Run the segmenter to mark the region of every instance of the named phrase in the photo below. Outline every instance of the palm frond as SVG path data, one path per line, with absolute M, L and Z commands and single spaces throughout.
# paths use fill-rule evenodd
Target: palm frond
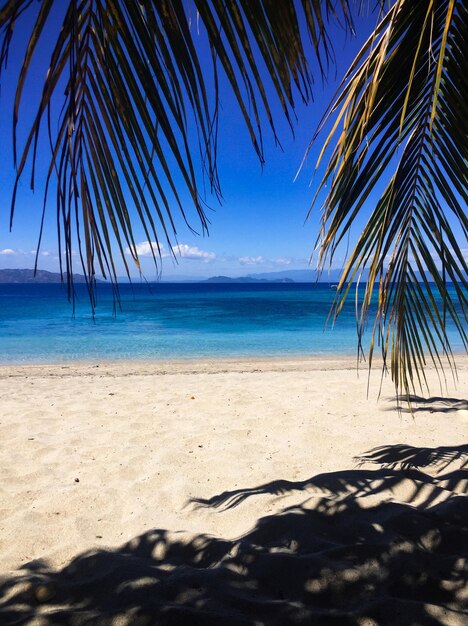
M 377 311 L 371 338 L 369 366 L 379 340 L 385 368 L 389 361 L 396 387 L 408 396 L 416 386 L 425 384 L 424 372 L 427 356 L 440 370 L 443 356 L 452 368 L 454 361 L 446 330 L 448 318 L 453 322 L 466 349 L 467 343 L 467 265 L 463 250 L 467 240 L 468 222 L 466 213 L 467 193 L 468 121 L 466 112 L 468 72 L 467 7 L 459 0 L 437 0 L 433 2 L 416 2 L 397 0 L 380 22 L 347 74 L 323 123 L 334 122 L 321 154 L 334 142 L 319 191 L 331 182 L 324 204 L 320 242 L 320 267 L 332 259 L 338 247 L 357 220 L 368 217 L 357 242 L 346 263 L 339 286 L 334 312 L 338 314 L 354 281 L 368 269 L 368 277 L 360 311 L 359 334 L 364 332 L 374 291 L 378 293 Z
M 162 243 L 172 249 L 178 219 L 182 218 L 189 227 L 207 230 L 205 179 L 215 197 L 222 197 L 217 170 L 218 78 L 222 70 L 237 101 L 258 157 L 263 161 L 262 128 L 265 116 L 276 138 L 271 99 L 276 97 L 292 125 L 296 97 L 309 100 L 313 81 L 303 42 L 304 19 L 322 72 L 330 60 L 331 46 L 326 34 L 327 14 L 351 26 L 347 0 L 319 2 L 313 1 L 240 0 L 227 3 L 223 0 L 140 0 L 56 0 L 7 0 L 0 11 L 0 60 L 3 68 L 7 63 L 10 44 L 19 26 L 24 30 L 23 13 L 27 11 L 34 16 L 17 85 L 13 116 L 16 179 L 11 206 L 11 224 L 13 220 L 18 186 L 30 166 L 32 189 L 38 175 L 47 179 L 43 211 L 48 207 L 47 198 L 55 188 L 59 247 L 68 278 L 73 276 L 73 244 L 78 245 L 82 268 L 91 285 L 97 271 L 115 282 L 117 274 L 114 258 L 117 249 L 129 274 L 129 261 L 139 265 L 134 230 L 142 228 L 149 242 L 156 242 L 152 253 L 156 264 Z M 53 47 L 33 121 L 21 118 L 21 104 L 28 94 L 27 79 L 41 57 L 38 51 L 60 15 L 62 22 Z M 37 153 L 50 145 L 50 164 L 47 172 L 37 172 Z M 212 58 L 200 55 L 199 39 L 207 39 Z M 18 139 L 18 124 L 25 133 L 25 141 Z M 259 57 L 266 72 L 259 72 Z M 332 13 L 337 3 L 340 12 Z M 187 193 L 192 207 L 187 207 Z

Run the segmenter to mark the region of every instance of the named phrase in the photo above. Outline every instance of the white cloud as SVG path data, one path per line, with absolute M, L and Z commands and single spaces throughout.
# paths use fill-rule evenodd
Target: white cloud
M 195 260 L 202 260 L 206 262 L 212 261 L 216 258 L 216 254 L 212 252 L 204 251 L 200 249 L 196 246 L 190 246 L 186 244 L 179 244 L 172 247 L 175 254 L 180 256 L 184 258 Z
M 14 256 L 23 257 L 36 256 L 37 250 L 30 250 L 26 251 L 22 249 L 16 249 L 6 248 L 1 250 L 0 251 L 0 255 L 7 256 Z M 48 257 L 52 257 L 54 253 L 43 249 L 40 253 L 41 256 Z
M 255 266 L 260 265 L 279 266 L 283 267 L 285 266 L 289 266 L 293 263 L 292 259 L 284 257 L 274 258 L 267 258 L 260 255 L 256 256 L 243 256 L 238 258 L 239 264 L 244 265 Z
M 191 260 L 200 260 L 206 262 L 212 261 L 216 258 L 216 254 L 212 252 L 202 250 L 195 246 L 190 246 L 186 244 L 178 244 L 172 247 L 172 250 L 176 257 L 179 257 Z M 152 248 L 156 257 L 160 252 L 161 258 L 165 258 L 172 256 L 170 252 L 166 250 L 163 244 L 159 244 L 159 252 L 158 250 L 158 244 L 155 242 L 144 241 L 136 244 L 136 250 L 139 257 L 152 257 Z M 125 250 L 126 254 L 130 254 L 130 249 L 128 246 Z
M 137 243 L 135 247 L 137 253 L 139 257 L 151 257 L 153 253 L 157 256 L 159 255 L 157 242 L 142 241 L 144 242 Z M 165 257 L 169 255 L 165 250 L 163 245 L 159 243 L 159 249 L 161 256 Z M 125 250 L 127 255 L 131 254 L 130 248 L 128 246 Z
M 244 257 L 239 257 L 239 261 L 241 265 L 257 265 L 266 263 L 268 261 L 262 256 L 242 256 Z

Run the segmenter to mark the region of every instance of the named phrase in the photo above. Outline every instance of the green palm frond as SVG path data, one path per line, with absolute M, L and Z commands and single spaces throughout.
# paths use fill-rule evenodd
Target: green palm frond
M 324 122 L 335 123 L 320 154 L 334 141 L 334 147 L 321 184 L 331 183 L 324 205 L 320 243 L 320 265 L 331 259 L 355 222 L 366 214 L 367 220 L 343 271 L 335 304 L 335 314 L 339 313 L 353 283 L 366 268 L 369 273 L 360 311 L 359 332 L 364 332 L 374 291 L 378 293 L 377 315 L 373 327 L 370 351 L 371 365 L 376 342 L 380 341 L 385 367 L 389 360 L 396 387 L 409 394 L 416 384 L 425 384 L 424 367 L 428 355 L 437 368 L 441 368 L 443 355 L 453 367 L 453 358 L 446 331 L 448 317 L 455 325 L 466 349 L 467 343 L 467 286 L 468 269 L 465 257 L 468 226 L 466 211 L 467 196 L 468 116 L 467 8 L 463 0 L 440 0 L 419 2 L 397 0 L 382 19 L 352 65 Z M 453 293 L 447 286 L 453 282 Z
M 17 172 L 10 213 L 13 221 L 18 184 L 31 166 L 31 188 L 35 186 L 38 152 L 50 147 L 50 163 L 46 177 L 45 212 L 48 193 L 55 189 L 60 250 L 65 249 L 63 262 L 69 278 L 73 275 L 73 240 L 77 239 L 83 271 L 92 284 L 96 271 L 116 281 L 115 250 L 119 252 L 129 274 L 127 248 L 138 267 L 138 253 L 134 238 L 135 226 L 142 227 L 149 242 L 155 242 L 153 256 L 156 263 L 161 242 L 171 246 L 179 216 L 190 226 L 194 220 L 184 201 L 187 192 L 197 215 L 196 224 L 206 231 L 204 180 L 208 180 L 212 192 L 220 199 L 221 193 L 216 165 L 218 109 L 218 72 L 223 71 L 241 111 L 258 157 L 263 161 L 262 120 L 266 118 L 275 134 L 271 100 L 277 98 L 286 117 L 292 122 L 295 97 L 309 100 L 313 80 L 302 42 L 304 20 L 321 68 L 329 62 L 331 50 L 325 26 L 329 14 L 351 26 L 347 2 L 248 0 L 229 2 L 222 0 L 74 0 L 41 0 L 7 0 L 0 11 L 0 62 L 5 67 L 14 31 L 32 24 L 17 86 L 13 117 L 15 165 Z M 28 78 L 46 36 L 60 17 L 62 21 L 51 54 L 33 121 L 20 117 Z M 198 32 L 205 34 L 212 58 L 201 57 Z M 35 17 L 29 22 L 21 21 L 26 11 Z M 26 139 L 21 141 L 17 132 L 19 124 Z M 260 57 L 267 72 L 258 70 Z M 338 3 L 339 13 L 332 12 Z

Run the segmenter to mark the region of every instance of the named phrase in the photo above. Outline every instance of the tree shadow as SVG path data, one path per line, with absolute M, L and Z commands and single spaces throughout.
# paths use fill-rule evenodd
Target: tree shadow
M 463 469 L 434 477 L 417 469 L 373 468 L 322 474 L 303 481 L 276 480 L 253 488 L 240 489 L 195 502 L 199 506 L 233 508 L 248 498 L 263 495 L 298 495 L 300 501 L 258 521 L 252 531 L 233 541 L 203 535 L 193 536 L 156 529 L 137 537 L 115 550 L 101 550 L 80 554 L 61 570 L 53 570 L 40 561 L 24 566 L 18 574 L 0 583 L 0 624 L 27 624 L 34 618 L 42 625 L 86 626 L 147 625 L 226 625 L 359 624 L 466 624 L 468 609 L 466 597 L 468 545 L 468 500 L 466 496 L 467 471 Z M 362 456 L 374 463 L 400 457 L 400 446 L 384 446 L 377 455 L 374 450 Z M 413 449 L 414 458 L 434 463 L 447 454 L 446 448 Z
M 428 448 L 411 446 L 404 444 L 393 444 L 375 448 L 354 458 L 360 468 L 366 463 L 379 464 L 379 470 L 349 470 L 320 474 L 302 481 L 276 480 L 250 488 L 241 488 L 221 493 L 207 499 L 195 498 L 190 501 L 197 506 L 219 508 L 226 510 L 236 507 L 249 497 L 262 495 L 283 496 L 295 491 L 305 491 L 312 495 L 325 495 L 333 499 L 356 498 L 367 496 L 377 496 L 387 493 L 395 495 L 399 487 L 406 489 L 405 502 L 423 507 L 430 505 L 434 499 L 445 495 L 450 498 L 452 492 L 464 492 L 466 486 L 464 482 L 468 477 L 468 445 Z M 420 471 L 420 467 L 436 470 L 437 476 Z M 458 468 L 446 474 L 439 474 L 451 464 Z M 439 490 L 445 490 L 447 494 L 441 494 Z
M 361 465 L 365 463 L 375 463 L 385 467 L 407 469 L 432 466 L 439 471 L 446 469 L 450 464 L 455 463 L 463 470 L 468 464 L 468 445 L 452 446 L 442 446 L 433 448 L 425 447 L 415 447 L 404 444 L 391 444 L 393 445 L 380 446 L 373 449 L 360 456 L 354 458 Z
M 400 412 L 409 413 L 427 412 L 448 413 L 456 412 L 461 410 L 468 411 L 468 400 L 461 398 L 434 396 L 427 398 L 418 395 L 410 394 L 408 395 L 400 395 L 389 398 L 389 402 L 394 402 Z M 388 411 L 393 411 L 394 407 L 392 406 L 387 408 Z

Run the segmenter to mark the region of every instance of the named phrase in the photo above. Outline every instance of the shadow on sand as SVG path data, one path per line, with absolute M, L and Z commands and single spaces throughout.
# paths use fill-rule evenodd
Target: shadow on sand
M 425 412 L 450 413 L 458 411 L 468 411 L 468 400 L 461 398 L 435 396 L 427 398 L 410 394 L 409 396 L 401 395 L 390 398 L 389 400 L 395 403 L 399 411 L 405 413 L 412 413 Z M 391 406 L 387 410 L 391 411 L 395 408 Z
M 298 502 L 258 521 L 254 529 L 238 540 L 230 541 L 203 535 L 193 537 L 158 529 L 146 533 L 115 550 L 100 550 L 79 555 L 60 571 L 53 571 L 40 561 L 25 566 L 16 576 L 0 582 L 0 623 L 5 625 L 30 623 L 70 625 L 251 625 L 328 624 L 369 626 L 373 625 L 468 624 L 467 587 L 468 531 L 468 500 L 466 496 L 468 448 L 415 448 L 390 444 L 362 455 L 358 462 L 383 466 L 322 474 L 300 482 L 278 480 L 259 486 L 232 491 L 194 502 L 195 506 L 230 508 L 241 505 L 245 499 L 265 494 L 295 495 Z M 440 467 L 451 470 L 441 475 Z

